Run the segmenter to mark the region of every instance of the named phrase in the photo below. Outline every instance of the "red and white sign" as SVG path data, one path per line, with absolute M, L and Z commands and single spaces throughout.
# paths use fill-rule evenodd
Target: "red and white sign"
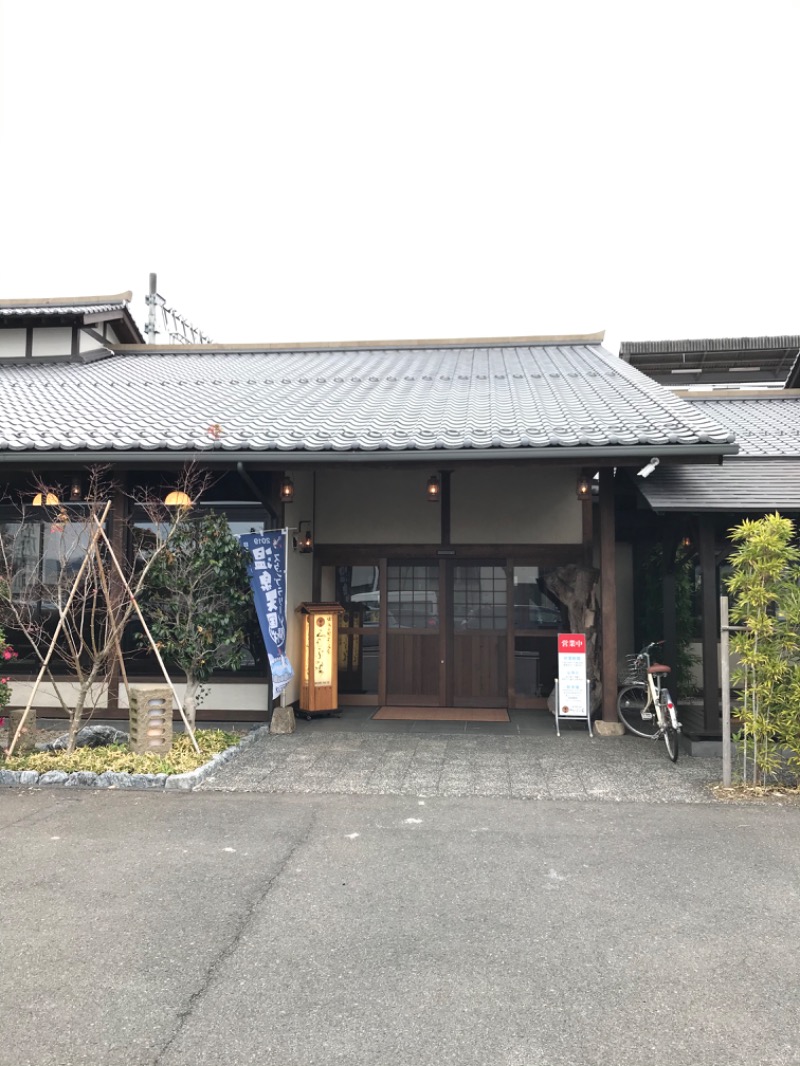
M 585 634 L 558 634 L 558 641 L 558 716 L 577 718 L 587 718 L 589 714 L 586 679 L 586 641 Z

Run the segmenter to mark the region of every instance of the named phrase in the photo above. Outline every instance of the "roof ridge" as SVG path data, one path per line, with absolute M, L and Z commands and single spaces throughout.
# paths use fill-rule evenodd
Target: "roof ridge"
M 85 305 L 92 305 L 104 303 L 113 303 L 126 304 L 132 301 L 132 290 L 110 295 L 93 296 L 49 297 L 0 299 L 0 307 L 29 307 L 33 308 L 40 307 L 44 308 L 52 306 L 69 306 L 78 308 Z
M 443 350 L 463 348 L 492 348 L 557 345 L 584 346 L 602 344 L 605 331 L 595 333 L 554 336 L 530 336 L 512 337 L 390 340 L 319 342 L 276 342 L 272 343 L 141 345 L 123 344 L 113 346 L 119 352 L 164 352 L 170 354 L 176 352 L 305 352 L 328 351 L 413 350 Z

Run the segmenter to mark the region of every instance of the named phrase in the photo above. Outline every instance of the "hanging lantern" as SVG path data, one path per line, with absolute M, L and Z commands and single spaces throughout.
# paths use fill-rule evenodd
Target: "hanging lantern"
M 441 495 L 441 484 L 437 476 L 433 475 L 428 479 L 426 491 L 428 500 L 432 502 L 439 502 Z

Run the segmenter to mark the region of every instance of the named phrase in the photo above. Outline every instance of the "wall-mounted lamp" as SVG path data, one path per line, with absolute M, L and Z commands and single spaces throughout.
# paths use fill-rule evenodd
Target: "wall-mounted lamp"
M 688 536 L 684 536 L 681 541 L 681 546 L 686 549 L 691 548 L 692 544 L 691 538 Z
M 82 496 L 81 478 L 77 475 L 72 478 L 70 488 L 70 502 L 77 502 L 81 500 Z
M 282 479 L 280 487 L 280 498 L 282 503 L 292 503 L 294 499 L 294 485 L 293 480 L 287 476 Z
M 32 502 L 32 506 L 58 506 L 60 503 L 58 496 L 48 491 L 44 496 L 40 491 L 34 495 Z
M 311 553 L 313 549 L 313 540 L 310 525 L 310 520 L 300 520 L 297 532 L 293 539 L 294 550 L 300 553 L 305 554 Z M 304 524 L 308 527 L 304 532 L 302 528 Z
M 590 499 L 592 494 L 592 480 L 587 474 L 581 474 L 577 481 L 576 490 L 577 498 L 581 500 Z
M 438 502 L 441 497 L 441 485 L 439 479 L 435 474 L 428 479 L 426 490 L 427 499 L 431 502 Z
M 164 501 L 165 506 L 179 508 L 189 508 L 193 505 L 190 498 L 185 492 L 178 490 L 169 492 Z
M 643 468 L 638 471 L 638 477 L 646 478 L 652 474 L 660 463 L 659 458 L 652 458 Z

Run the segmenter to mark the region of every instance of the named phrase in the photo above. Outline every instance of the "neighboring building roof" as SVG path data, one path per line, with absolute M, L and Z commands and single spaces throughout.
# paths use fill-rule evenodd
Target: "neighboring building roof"
M 764 513 L 777 510 L 800 511 L 800 392 L 782 392 L 732 397 L 688 395 L 686 399 L 695 407 L 709 412 L 716 421 L 734 431 L 740 448 L 739 454 L 725 458 L 722 467 L 683 466 L 679 468 L 660 466 L 647 481 L 638 481 L 638 488 L 655 511 L 736 511 Z
M 654 511 L 691 512 L 721 511 L 728 512 L 756 512 L 763 514 L 778 511 L 800 512 L 800 457 L 768 459 L 727 459 L 721 467 L 687 465 L 671 467 L 660 466 L 650 479 L 638 486 Z
M 59 319 L 81 325 L 90 325 L 101 320 L 112 320 L 120 324 L 120 339 L 125 342 L 141 343 L 144 339 L 129 310 L 132 294 L 130 290 L 122 293 L 104 296 L 0 299 L 0 327 L 19 326 L 42 323 L 53 324 L 52 319 Z
M 231 453 L 291 453 L 300 458 L 341 458 L 345 453 L 419 459 L 435 453 L 474 458 L 537 452 L 552 457 L 642 456 L 714 458 L 735 451 L 734 434 L 717 423 L 709 413 L 663 389 L 596 344 L 518 344 L 495 340 L 466 346 L 359 348 L 354 346 L 308 350 L 230 350 L 217 347 L 119 348 L 113 356 L 84 365 L 19 364 L 0 367 L 0 457 L 31 451 L 113 453 L 140 451 Z
M 738 458 L 766 456 L 800 456 L 800 391 L 784 391 L 734 396 L 701 396 L 688 394 L 685 398 L 691 403 L 708 411 L 713 419 L 735 432 L 739 450 Z
M 800 336 L 778 336 L 713 339 L 624 342 L 620 345 L 620 357 L 660 383 L 674 387 L 684 387 L 688 384 L 744 384 L 760 382 L 784 383 L 796 363 L 800 349 Z

